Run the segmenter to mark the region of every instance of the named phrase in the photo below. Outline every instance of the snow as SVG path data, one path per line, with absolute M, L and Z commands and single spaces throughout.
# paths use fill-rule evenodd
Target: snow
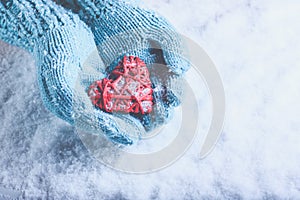
M 168 19 L 185 35 L 195 40 L 204 48 L 215 63 L 223 80 L 226 94 L 226 120 L 223 133 L 213 152 L 203 160 L 199 159 L 200 146 L 198 139 L 180 160 L 158 172 L 138 175 L 119 172 L 100 163 L 88 152 L 73 128 L 47 111 L 42 104 L 37 85 L 35 65 L 32 57 L 24 51 L 0 42 L 0 117 L 1 121 L 0 132 L 0 192 L 8 189 L 22 191 L 22 198 L 85 199 L 238 199 L 267 199 L 300 198 L 300 175 L 299 171 L 300 161 L 300 123 L 299 112 L 300 86 L 299 82 L 300 68 L 299 63 L 300 41 L 298 37 L 300 32 L 299 17 L 300 3 L 292 0 L 283 1 L 275 0 L 226 0 L 222 1 L 216 0 L 166 0 L 158 1 L 144 0 L 144 7 L 151 8 L 161 13 Z M 205 97 L 200 104 L 207 104 Z M 206 125 L 200 130 L 207 130 Z M 200 115 L 205 117 L 205 111 Z

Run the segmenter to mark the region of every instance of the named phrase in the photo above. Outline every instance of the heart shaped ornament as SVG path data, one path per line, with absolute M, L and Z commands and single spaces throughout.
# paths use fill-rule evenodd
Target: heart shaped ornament
M 104 111 L 112 113 L 113 112 L 131 113 L 142 114 L 146 114 L 152 112 L 153 104 L 153 93 L 152 84 L 150 79 L 150 75 L 148 69 L 146 65 L 140 58 L 132 56 L 125 56 L 122 61 L 121 60 L 116 68 L 110 73 L 108 77 L 101 80 L 96 81 L 89 87 L 88 91 L 88 95 L 92 102 L 92 104 Z

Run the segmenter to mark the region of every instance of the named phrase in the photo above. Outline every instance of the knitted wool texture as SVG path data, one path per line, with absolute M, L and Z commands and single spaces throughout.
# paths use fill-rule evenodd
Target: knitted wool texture
M 113 1 L 75 1 L 71 1 L 63 6 L 70 8 L 80 16 L 81 20 L 74 14 L 50 1 L 44 0 L 2 0 L 0 4 L 0 39 L 25 49 L 32 53 L 36 59 L 39 85 L 44 103 L 48 109 L 59 117 L 73 125 L 90 132 L 95 133 L 103 132 L 108 138 L 114 142 L 127 145 L 132 144 L 145 130 L 150 130 L 168 121 L 171 115 L 173 107 L 179 104 L 178 98 L 180 91 L 176 86 L 181 74 L 188 69 L 189 64 L 181 58 L 182 53 L 181 42 L 173 28 L 163 19 L 150 12 L 136 8 L 121 2 Z M 137 56 L 146 61 L 152 74 L 151 79 L 156 92 L 154 93 L 155 103 L 154 111 L 151 115 L 139 116 L 134 116 L 117 114 L 111 115 L 93 107 L 86 93 L 86 88 L 94 81 L 104 78 L 125 53 Z M 153 63 L 167 64 L 171 70 L 162 67 L 158 70 Z M 91 69 L 85 70 L 86 61 Z M 101 57 L 94 53 L 97 48 Z M 127 126 L 118 126 L 124 122 Z M 88 62 L 92 55 L 92 61 Z
M 96 48 L 92 32 L 78 17 L 66 11 L 55 4 L 46 0 L 33 0 L 27 1 L 19 0 L 17 1 L 1 1 L 0 6 L 0 38 L 7 42 L 18 46 L 30 51 L 36 60 L 38 75 L 38 80 L 42 98 L 45 105 L 48 109 L 59 117 L 73 125 L 75 125 L 81 129 L 95 133 L 104 133 L 108 138 L 114 142 L 127 145 L 132 144 L 141 132 L 143 132 L 143 128 L 138 121 L 132 117 L 122 116 L 121 120 L 125 120 L 129 127 L 127 131 L 120 128 L 117 122 L 117 116 L 113 116 L 93 107 L 88 97 L 85 92 L 86 85 L 77 82 L 83 77 L 89 77 L 88 82 L 92 82 L 104 76 L 98 69 L 104 69 L 103 63 L 98 55 L 93 55 L 97 61 L 97 65 L 93 66 L 96 71 L 86 72 L 82 72 L 82 65 Z M 129 128 L 132 130 L 128 133 Z
M 154 89 L 154 97 L 155 101 L 154 110 L 152 114 L 137 116 L 142 122 L 146 130 L 151 130 L 169 121 L 172 115 L 173 109 L 180 104 L 180 98 L 182 95 L 182 74 L 188 70 L 190 66 L 187 60 L 186 52 L 181 37 L 171 25 L 162 17 L 153 12 L 142 9 L 127 2 L 112 0 L 55 0 L 57 3 L 79 15 L 82 20 L 90 27 L 95 37 L 95 41 L 105 66 L 109 66 L 106 73 L 110 73 L 117 64 L 122 58 L 124 54 L 137 56 L 144 60 L 149 69 Z

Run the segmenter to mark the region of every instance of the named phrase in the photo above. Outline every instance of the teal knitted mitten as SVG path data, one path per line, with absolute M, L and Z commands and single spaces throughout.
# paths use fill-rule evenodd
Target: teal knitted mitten
M 169 120 L 175 106 L 178 106 L 180 102 L 179 98 L 182 94 L 182 90 L 180 87 L 182 83 L 181 75 L 189 69 L 189 63 L 183 58 L 186 58 L 185 53 L 184 46 L 179 35 L 171 25 L 163 18 L 153 12 L 147 11 L 125 2 L 116 0 L 55 0 L 56 2 L 78 14 L 83 21 L 90 27 L 95 37 L 95 41 L 105 66 L 109 66 L 106 73 L 110 73 L 117 63 L 125 54 L 130 55 L 137 56 L 144 60 L 150 72 L 154 90 L 154 98 L 155 102 L 152 114 L 144 115 L 133 115 L 141 120 L 146 130 L 151 130 L 165 123 Z
M 45 106 L 52 112 L 69 123 L 87 131 L 95 133 L 103 132 L 108 138 L 114 142 L 128 145 L 134 142 L 144 130 L 140 123 L 135 118 L 128 116 L 113 116 L 93 107 L 86 93 L 87 87 L 94 81 L 104 77 L 104 64 L 98 54 L 94 54 L 96 47 L 93 35 L 88 27 L 76 16 L 50 1 L 46 0 L 2 0 L 0 4 L 0 39 L 23 48 L 31 52 L 36 60 L 39 85 Z M 88 71 L 82 70 L 84 64 L 88 59 L 93 54 L 93 62 L 90 62 L 92 70 Z M 118 124 L 125 122 L 128 129 L 121 128 Z

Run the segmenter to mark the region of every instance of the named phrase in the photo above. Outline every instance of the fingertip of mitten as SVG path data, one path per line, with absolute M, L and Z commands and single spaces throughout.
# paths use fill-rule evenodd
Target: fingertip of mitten
M 121 135 L 117 135 L 110 138 L 109 139 L 113 142 L 119 145 L 121 144 L 122 145 L 129 146 L 134 144 L 133 140 L 132 140 L 129 138 L 124 135 L 126 134 L 119 134 Z
M 167 103 L 168 101 L 169 106 L 176 107 L 178 107 L 179 106 L 181 102 L 177 96 L 171 91 L 167 91 L 166 97 L 167 99 Z
M 165 51 L 164 53 L 163 51 L 165 61 L 168 66 L 172 72 L 178 75 L 181 75 L 185 73 L 190 68 L 191 64 L 187 59 L 182 57 L 182 56 L 172 52 Z

